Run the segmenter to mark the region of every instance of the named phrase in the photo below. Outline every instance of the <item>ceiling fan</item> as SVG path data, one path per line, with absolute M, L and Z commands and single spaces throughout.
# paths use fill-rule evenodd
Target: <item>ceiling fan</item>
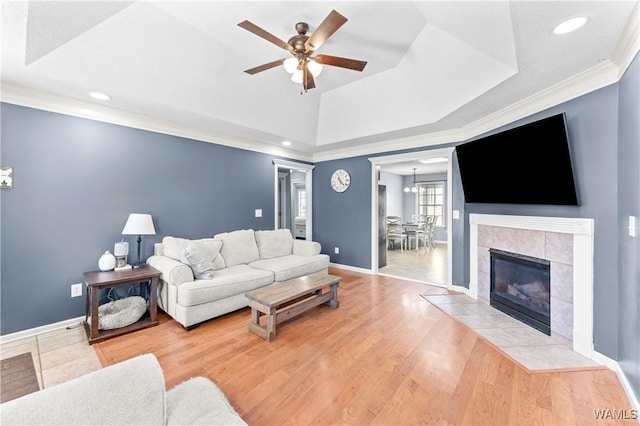
M 318 75 L 323 65 L 329 65 L 359 71 L 363 70 L 368 62 L 358 60 L 322 54 L 313 56 L 314 52 L 347 21 L 345 17 L 333 9 L 312 34 L 307 36 L 309 25 L 304 22 L 300 22 L 295 25 L 297 33 L 286 42 L 282 40 L 247 20 L 237 25 L 257 35 L 291 53 L 292 58 L 284 58 L 249 69 L 244 71 L 251 75 L 282 65 L 292 74 L 292 81 L 302 84 L 305 92 L 316 87 L 314 77 Z

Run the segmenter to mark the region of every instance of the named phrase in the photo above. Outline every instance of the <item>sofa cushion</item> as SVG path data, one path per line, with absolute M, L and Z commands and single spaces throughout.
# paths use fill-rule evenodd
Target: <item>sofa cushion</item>
M 249 263 L 259 259 L 259 254 L 253 230 L 239 230 L 226 233 L 215 234 L 214 238 L 223 242 L 221 253 L 225 263 L 226 267 Z
M 324 270 L 329 267 L 329 256 L 324 254 L 320 254 L 313 256 L 304 256 L 290 255 L 276 258 L 260 260 L 250 263 L 250 266 L 257 269 L 272 271 L 275 276 L 275 281 L 282 281 Z
M 178 287 L 177 304 L 184 306 L 193 306 L 218 300 L 224 299 L 231 296 L 247 292 L 272 283 L 274 279 L 274 275 L 272 271 L 261 269 L 256 269 L 246 265 L 235 265 L 215 272 L 214 277 L 209 280 L 198 280 L 181 284 Z
M 197 279 L 209 279 L 213 278 L 213 260 L 218 256 L 223 242 L 216 240 L 210 239 L 208 240 L 198 240 L 190 241 L 186 246 L 184 251 L 186 260 L 193 271 L 194 275 Z
M 259 253 L 260 259 L 267 259 L 284 256 L 292 254 L 293 244 L 293 237 L 289 229 L 278 229 L 276 230 L 265 230 L 255 231 L 255 238 Z
M 174 387 L 167 392 L 167 425 L 246 425 L 247 423 L 242 420 L 221 390 L 215 384 L 205 377 L 194 377 Z
M 110 424 L 133 425 L 165 425 L 165 379 L 159 363 L 153 354 L 145 354 L 44 389 L 4 403 L 0 405 L 2 425 L 99 425 Z

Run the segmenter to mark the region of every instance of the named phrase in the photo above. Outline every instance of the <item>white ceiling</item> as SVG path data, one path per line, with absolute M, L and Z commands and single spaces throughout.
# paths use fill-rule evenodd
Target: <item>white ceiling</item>
M 346 1 L 342 2 L 196 1 L 83 2 L 39 1 L 2 1 L 2 100 L 36 106 L 69 104 L 73 113 L 145 128 L 158 129 L 221 143 L 266 150 L 279 147 L 285 139 L 293 143 L 285 152 L 296 158 L 317 160 L 460 140 L 617 80 L 638 50 L 638 1 L 508 1 Z M 304 94 L 280 66 L 251 76 L 243 70 L 289 56 L 287 52 L 236 25 L 246 19 L 285 41 L 295 33 L 294 25 L 301 20 L 309 24 L 311 33 L 333 8 L 349 19 L 317 52 L 368 61 L 363 73 L 329 66 L 316 79 L 316 88 Z M 588 24 L 574 33 L 558 37 L 551 32 L 560 21 L 579 15 L 588 16 Z M 99 91 L 112 96 L 108 103 L 89 99 L 88 91 Z M 124 111 L 127 119 L 113 118 Z

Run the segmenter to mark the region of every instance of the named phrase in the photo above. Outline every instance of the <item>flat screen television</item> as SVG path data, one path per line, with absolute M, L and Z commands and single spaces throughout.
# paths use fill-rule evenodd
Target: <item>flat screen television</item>
M 470 142 L 458 145 L 456 150 L 466 203 L 531 204 L 548 205 L 579 205 L 574 179 L 568 138 L 564 113 L 563 113 Z

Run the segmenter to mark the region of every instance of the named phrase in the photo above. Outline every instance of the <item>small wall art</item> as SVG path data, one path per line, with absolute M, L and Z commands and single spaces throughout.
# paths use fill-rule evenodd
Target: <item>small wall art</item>
M 0 188 L 12 188 L 13 186 L 13 168 L 11 167 L 4 166 L 0 166 Z

